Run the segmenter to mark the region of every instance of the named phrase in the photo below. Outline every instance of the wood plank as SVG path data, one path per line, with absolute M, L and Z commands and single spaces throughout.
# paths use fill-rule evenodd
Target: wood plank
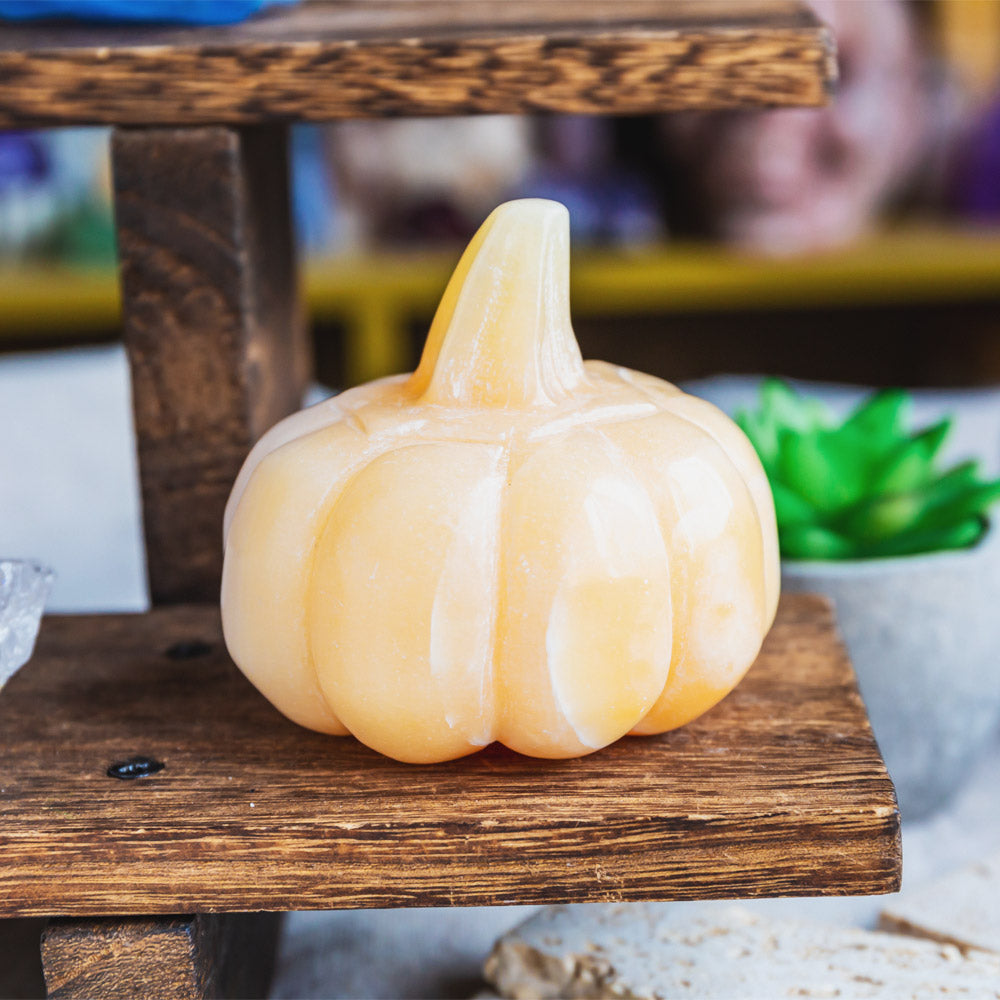
M 700 720 L 664 737 L 626 739 L 590 757 L 565 761 L 529 760 L 498 747 L 447 765 L 408 766 L 382 758 L 353 740 L 316 735 L 285 720 L 240 675 L 223 649 L 216 607 L 163 608 L 145 616 L 56 617 L 45 619 L 35 656 L 0 695 L 0 915 L 152 913 L 528 903 L 889 892 L 899 887 L 899 822 L 895 799 L 828 606 L 820 597 L 787 596 L 759 660 L 736 691 Z M 138 755 L 152 756 L 166 765 L 151 777 L 122 781 L 106 776 L 109 764 Z
M 274 966 L 280 919 L 276 914 L 203 914 L 186 916 L 51 920 L 42 937 L 41 952 L 49 1000 L 85 998 L 92 1000 L 127 1000 L 138 997 L 168 997 L 172 1000 L 201 1000 L 205 998 L 266 998 Z
M 121 1000 L 131 997 L 148 996 L 170 997 L 179 1000 L 198 1000 L 205 995 L 206 980 L 210 972 L 197 945 L 197 920 L 193 917 L 175 918 L 135 918 L 52 922 L 42 937 L 42 959 L 46 980 L 47 996 L 53 1000 L 87 997 Z
M 77 124 L 246 124 L 270 120 L 328 120 L 354 117 L 544 112 L 640 114 L 687 108 L 815 105 L 824 103 L 836 74 L 831 33 L 797 0 L 505 0 L 502 4 L 468 0 L 329 0 L 271 12 L 242 25 L 207 28 L 6 25 L 0 29 L 0 128 Z
M 116 214 L 121 260 L 123 333 L 131 364 L 150 590 L 153 603 L 217 599 L 221 577 L 221 524 L 228 492 L 251 445 L 271 425 L 300 406 L 309 371 L 309 351 L 298 298 L 288 196 L 286 130 L 278 126 L 244 129 L 217 128 L 117 130 L 112 139 Z

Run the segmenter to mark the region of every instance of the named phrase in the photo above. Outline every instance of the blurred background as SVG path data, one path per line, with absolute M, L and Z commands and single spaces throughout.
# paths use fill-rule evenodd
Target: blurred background
M 574 316 L 585 356 L 603 357 L 678 380 L 722 372 L 757 371 L 877 384 L 956 385 L 1000 382 L 997 300 L 1000 290 L 1000 3 L 991 1 L 816 3 L 839 37 L 841 84 L 828 109 L 611 119 L 569 117 L 408 120 L 297 127 L 293 143 L 295 210 L 321 383 L 337 387 L 413 366 L 437 298 L 465 241 L 499 200 L 528 194 L 559 198 L 572 209 L 574 241 Z M 0 351 L 50 349 L 69 342 L 110 343 L 119 336 L 106 133 L 100 129 L 0 134 Z
M 498 201 L 532 194 L 560 199 L 571 208 L 574 245 L 572 307 L 583 352 L 680 382 L 720 374 L 761 373 L 873 386 L 981 387 L 1000 383 L 1000 0 L 846 1 L 814 0 L 838 38 L 841 84 L 828 108 L 614 119 L 578 117 L 418 119 L 295 127 L 291 148 L 296 225 L 319 384 L 332 390 L 414 367 L 435 305 L 464 243 Z M 121 346 L 107 131 L 68 129 L 0 133 L 0 426 L 32 427 L 33 434 L 6 435 L 0 454 L 0 551 L 49 559 L 61 570 L 52 607 L 73 610 L 142 607 L 145 599 L 126 366 Z M 93 511 L 93 526 L 81 532 L 76 514 Z

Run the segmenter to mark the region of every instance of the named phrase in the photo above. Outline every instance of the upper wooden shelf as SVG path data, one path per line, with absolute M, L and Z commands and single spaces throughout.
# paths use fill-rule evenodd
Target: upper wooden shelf
M 892 789 L 827 604 L 820 597 L 786 596 L 759 659 L 739 688 L 704 717 L 669 735 L 624 740 L 589 757 L 564 761 L 531 760 L 496 747 L 449 764 L 415 766 L 393 763 L 351 740 L 327 737 L 299 728 L 278 714 L 237 671 L 222 646 L 217 607 L 189 606 L 155 610 L 148 615 L 46 618 L 35 656 L 0 695 L 0 916 L 304 909 L 869 893 L 895 891 L 900 877 L 899 818 Z M 138 754 L 158 758 L 166 767 L 153 776 L 125 782 L 106 775 L 109 764 Z
M 798 0 L 422 0 L 329 0 L 270 11 L 239 26 L 186 28 L 118 26 L 0 25 L 0 128 L 81 124 L 182 125 L 417 115 L 551 112 L 637 114 L 692 108 L 819 105 L 825 101 L 837 71 L 830 31 Z

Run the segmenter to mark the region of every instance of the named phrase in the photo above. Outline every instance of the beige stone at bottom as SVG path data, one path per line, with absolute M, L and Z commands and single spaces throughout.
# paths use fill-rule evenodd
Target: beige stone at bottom
M 993 1000 L 1000 997 L 1000 956 L 985 954 L 965 955 L 953 945 L 884 933 L 765 918 L 731 904 L 632 904 L 547 908 L 499 939 L 486 963 L 484 975 L 502 997 L 520 1000 L 619 998 L 626 1000 L 779 1000 L 785 998 L 834 998 L 838 1000 L 954 998 Z
M 886 905 L 881 916 L 881 926 L 886 930 L 916 935 L 955 945 L 964 951 L 975 949 L 1000 953 L 1000 850 L 986 859 L 975 863 L 915 891 L 906 891 Z

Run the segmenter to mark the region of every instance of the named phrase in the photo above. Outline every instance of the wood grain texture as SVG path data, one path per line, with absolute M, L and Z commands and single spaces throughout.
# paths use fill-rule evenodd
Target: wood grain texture
M 505 0 L 500 4 L 479 0 L 332 0 L 272 12 L 239 26 L 190 29 L 115 27 L 6 26 L 0 29 L 0 128 L 81 123 L 130 124 L 209 124 L 416 115 L 546 112 L 641 114 L 685 108 L 816 105 L 824 103 L 836 74 L 831 33 L 797 0 Z
M 524 758 L 498 747 L 447 765 L 407 766 L 382 758 L 354 741 L 313 734 L 283 719 L 240 675 L 223 649 L 215 607 L 168 607 L 143 616 L 55 617 L 44 620 L 35 657 L 0 694 L 0 915 L 149 913 L 525 903 L 873 893 L 896 890 L 900 875 L 899 822 L 895 799 L 826 602 L 808 595 L 787 597 L 756 665 L 736 691 L 700 720 L 662 737 L 628 739 L 586 758 L 555 762 Z M 105 776 L 109 763 L 141 753 L 167 765 L 152 777 L 123 782 Z
M 150 589 L 154 603 L 217 599 L 222 564 L 221 517 L 233 481 L 252 443 L 278 419 L 299 408 L 309 372 L 309 354 L 297 291 L 288 199 L 286 130 L 278 126 L 239 130 L 219 128 L 116 130 L 112 141 L 116 219 L 121 260 L 123 331 L 131 365 Z
M 265 998 L 273 971 L 280 919 L 276 914 L 205 914 L 182 916 L 52 920 L 48 925 L 40 942 L 48 998 L 56 1000 L 85 997 L 89 1000 L 131 1000 L 138 997 L 195 1000 L 214 998 Z

